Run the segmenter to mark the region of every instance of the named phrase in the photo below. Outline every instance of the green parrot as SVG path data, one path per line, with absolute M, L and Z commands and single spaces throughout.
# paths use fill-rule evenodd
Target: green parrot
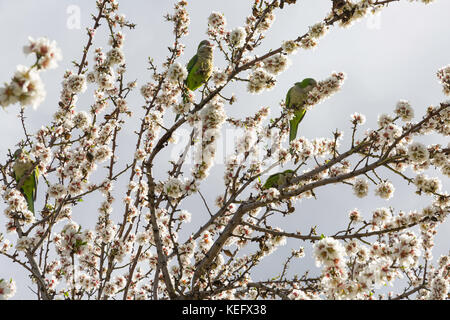
M 294 84 L 294 86 L 290 88 L 286 96 L 286 100 L 285 104 L 287 108 L 294 110 L 294 118 L 290 120 L 290 128 L 289 141 L 296 139 L 299 124 L 305 116 L 306 110 L 307 109 L 303 108 L 308 92 L 312 90 L 317 84 L 315 80 L 311 78 L 305 78 L 302 82 L 298 82 Z
M 39 169 L 36 167 L 33 171 L 25 180 L 23 184 L 20 189 L 26 200 L 28 205 L 29 210 L 34 213 L 34 202 L 36 198 L 37 187 L 39 175 Z M 31 170 L 34 165 L 28 153 L 21 149 L 15 150 L 14 156 L 15 162 L 13 166 L 13 171 L 17 184 L 25 174 Z
M 190 90 L 194 91 L 207 82 L 212 73 L 213 69 L 213 46 L 208 40 L 204 40 L 199 43 L 197 50 L 197 53 L 191 58 L 187 66 L 188 75 L 185 81 L 185 87 Z M 188 101 L 187 90 L 183 94 L 183 100 L 186 104 Z M 176 122 L 180 115 L 178 114 L 175 119 Z
M 289 179 L 291 179 L 294 175 L 294 171 L 289 169 L 279 173 L 274 174 L 268 177 L 268 178 L 262 188 L 264 190 L 272 188 L 277 188 L 287 183 Z

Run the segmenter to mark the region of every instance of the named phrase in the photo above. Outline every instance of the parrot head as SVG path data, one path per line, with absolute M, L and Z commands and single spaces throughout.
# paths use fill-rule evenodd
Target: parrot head
M 198 46 L 198 49 L 203 46 L 207 45 L 208 46 L 212 46 L 212 45 L 208 40 L 204 40 L 200 42 Z
M 21 158 L 21 157 L 24 152 L 22 149 L 18 149 L 14 152 L 14 156 L 13 154 L 14 159 L 16 159 Z
M 301 82 L 294 83 L 296 84 L 294 85 L 300 86 L 302 88 L 313 87 L 317 86 L 317 81 L 311 78 L 306 78 Z
M 294 170 L 293 170 L 290 169 L 286 170 L 282 173 L 289 177 L 292 177 L 294 174 Z
M 199 56 L 212 56 L 213 49 L 213 45 L 207 40 L 204 40 L 200 42 L 197 52 Z

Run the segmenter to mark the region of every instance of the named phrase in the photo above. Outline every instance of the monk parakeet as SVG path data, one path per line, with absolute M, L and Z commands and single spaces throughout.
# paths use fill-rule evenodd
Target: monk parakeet
M 185 82 L 186 86 L 189 90 L 194 91 L 207 81 L 211 75 L 213 70 L 213 46 L 208 40 L 204 40 L 200 42 L 197 50 L 197 54 L 192 57 L 187 66 L 188 75 Z
M 285 171 L 271 175 L 266 181 L 262 188 L 263 190 L 271 188 L 277 188 L 281 186 L 286 184 L 290 178 L 291 179 L 294 175 L 294 171 L 292 170 L 285 170 Z
M 188 90 L 194 91 L 204 84 L 208 80 L 212 73 L 213 69 L 213 46 L 208 40 L 204 40 L 199 43 L 197 50 L 197 53 L 191 58 L 187 66 L 188 75 L 185 81 L 185 85 Z M 188 101 L 187 92 L 183 93 L 183 99 L 186 104 Z M 177 115 L 175 121 L 180 117 Z
M 28 205 L 29 210 L 34 213 L 34 202 L 36 198 L 37 187 L 39 174 L 39 170 L 37 167 L 28 175 L 20 189 L 26 200 Z M 34 165 L 28 153 L 25 150 L 19 149 L 15 151 L 14 156 L 15 162 L 13 166 L 13 172 L 18 184 L 22 177 L 28 173 L 32 169 Z
M 290 129 L 289 142 L 295 139 L 297 135 L 298 126 L 301 121 L 305 115 L 306 111 L 304 104 L 307 98 L 308 92 L 312 90 L 317 84 L 315 80 L 311 78 L 306 78 L 301 82 L 297 82 L 294 86 L 290 88 L 287 94 L 285 104 L 288 109 L 294 109 L 294 118 L 290 120 Z

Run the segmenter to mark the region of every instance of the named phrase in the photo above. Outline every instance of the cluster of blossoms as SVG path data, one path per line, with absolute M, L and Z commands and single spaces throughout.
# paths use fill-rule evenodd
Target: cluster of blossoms
M 406 269 L 417 267 L 423 246 L 421 239 L 412 232 L 403 232 L 392 236 L 390 240 L 384 239 L 375 242 L 368 247 L 355 240 L 348 241 L 344 248 L 338 240 L 326 237 L 314 244 L 316 262 L 318 266 L 323 265 L 321 284 L 323 291 L 327 298 L 340 299 L 370 299 L 373 290 L 387 284 L 392 285 L 394 280 L 402 277 L 398 267 Z
M 363 125 L 365 123 L 366 119 L 366 117 L 362 114 L 355 112 L 357 113 L 352 114 L 351 117 L 351 122 L 355 125 Z
M 292 149 L 293 153 L 293 156 L 296 161 L 305 161 L 309 159 L 311 157 L 315 156 L 315 150 L 319 150 L 319 148 L 317 148 L 312 144 L 315 142 L 312 142 L 306 138 L 302 136 L 298 138 L 291 141 L 290 145 Z M 318 139 L 314 141 L 318 142 Z M 329 148 L 328 151 L 332 151 Z
M 174 15 L 167 14 L 165 18 L 169 21 L 173 21 L 174 23 L 174 30 L 173 30 L 175 34 L 179 34 L 180 36 L 189 34 L 188 26 L 189 28 L 190 20 L 189 15 L 186 9 L 187 4 L 188 4 L 186 0 L 181 0 L 176 3 L 174 7 L 175 11 Z
M 377 187 L 375 191 L 375 195 L 387 200 L 393 197 L 393 192 L 394 194 L 395 189 L 392 183 L 388 181 L 385 181 L 378 184 Z
M 29 38 L 30 44 L 24 47 L 24 54 L 34 53 L 36 56 L 36 63 L 31 67 L 19 65 L 10 83 L 0 88 L 0 106 L 5 107 L 19 102 L 22 107 L 32 105 L 35 109 L 45 99 L 46 93 L 44 86 L 39 74 L 41 70 L 51 69 L 57 67 L 57 61 L 62 59 L 61 53 L 55 42 L 51 42 L 46 38 L 40 38 L 36 40 Z
M 37 70 L 33 68 L 29 68 L 24 66 L 18 66 L 15 74 L 10 84 L 0 88 L 0 106 L 6 107 L 19 101 L 22 107 L 29 105 L 32 105 L 35 109 L 45 99 L 46 93 L 44 86 Z
M 237 27 L 230 32 L 228 38 L 230 43 L 233 47 L 238 48 L 242 47 L 245 43 L 245 40 L 247 36 L 246 30 L 242 27 Z
M 91 242 L 93 236 L 92 231 L 86 230 L 81 232 L 81 228 L 76 222 L 70 222 L 63 227 L 62 231 L 54 236 L 54 243 L 56 244 L 58 253 L 62 256 L 70 257 L 73 254 L 81 255 L 87 251 Z
M 409 102 L 405 100 L 400 100 L 397 104 L 395 110 L 396 115 L 400 117 L 403 121 L 408 122 L 412 120 L 414 116 L 414 111 L 411 106 Z
M 164 185 L 164 192 L 170 197 L 175 199 L 180 197 L 184 194 L 185 190 L 185 183 L 183 183 L 180 179 L 176 178 L 169 178 L 169 179 Z
M 63 84 L 65 91 L 66 89 L 69 94 L 78 94 L 83 93 L 85 92 L 87 88 L 86 79 L 84 75 L 71 74 L 67 73 L 67 77 Z
M 450 65 L 447 66 L 442 68 L 437 72 L 437 74 L 438 78 L 443 87 L 443 90 L 444 94 L 449 95 L 450 95 Z
M 104 91 L 111 95 L 117 95 L 117 90 L 114 84 L 116 80 L 116 74 L 113 67 L 118 64 L 117 73 L 119 74 L 123 73 L 124 69 L 124 59 L 120 47 L 115 47 L 108 52 L 106 57 L 101 48 L 95 49 L 95 55 L 94 59 L 95 63 L 94 70 L 87 74 L 86 79 L 88 82 L 97 84 L 100 91 Z M 111 52 L 115 52 L 114 55 L 116 59 L 109 58 L 113 55 Z
M 52 69 L 58 67 L 57 62 L 62 60 L 62 55 L 61 51 L 57 46 L 55 41 L 51 41 L 46 38 L 39 38 L 35 40 L 30 37 L 29 40 L 29 44 L 23 47 L 23 50 L 26 55 L 28 55 L 32 53 L 36 54 L 37 59 L 36 64 L 38 69 Z
M 429 178 L 427 175 L 423 174 L 418 174 L 414 180 L 414 183 L 420 191 L 422 191 L 428 194 L 433 194 L 439 191 L 441 187 L 441 183 L 439 179 L 437 178 Z
M 220 99 L 214 99 L 205 106 L 196 122 L 202 126 L 197 133 L 201 139 L 194 145 L 194 159 L 195 163 L 192 174 L 195 178 L 201 180 L 205 179 L 209 174 L 209 170 L 213 164 L 216 150 L 216 144 L 220 136 L 220 130 L 226 118 L 223 101 Z
M 414 142 L 408 146 L 408 157 L 411 162 L 420 164 L 424 162 L 429 160 L 429 152 L 426 146 L 421 143 L 417 142 Z
M 0 300 L 7 300 L 11 298 L 15 295 L 16 291 L 16 287 L 15 282 L 11 279 L 10 281 L 0 278 Z
M 366 16 L 370 12 L 373 14 L 377 13 L 383 6 L 374 7 L 371 0 L 364 0 L 354 3 L 351 1 L 340 1 L 336 3 L 337 5 L 333 6 L 333 10 L 332 10 L 326 20 L 331 20 L 333 17 L 338 16 L 342 17 L 339 21 L 340 26 L 345 27 L 349 27 L 355 22 Z
M 32 223 L 36 220 L 32 212 L 28 210 L 28 206 L 26 200 L 21 192 L 16 189 L 6 189 L 3 194 L 3 198 L 6 202 L 7 206 L 4 211 L 5 216 L 10 219 L 9 226 L 14 229 L 6 228 L 11 231 L 15 229 L 14 225 L 14 221 L 15 217 L 21 224 L 27 224 Z
M 286 70 L 290 63 L 290 62 L 286 56 L 282 54 L 277 54 L 263 60 L 264 64 L 263 68 L 270 73 L 276 75 Z
M 187 69 L 179 63 L 177 62 L 173 64 L 172 64 L 168 71 L 168 77 L 171 82 L 175 84 L 182 83 L 186 78 L 188 74 Z
M 250 74 L 248 80 L 247 89 L 250 93 L 254 93 L 254 94 L 262 92 L 264 90 L 268 90 L 272 89 L 275 85 L 276 81 L 274 77 L 270 74 L 264 70 L 260 68 L 257 68 Z
M 225 34 L 226 20 L 225 16 L 221 13 L 217 12 L 212 12 L 209 17 L 208 20 L 208 34 L 211 36 L 218 34 L 221 35 Z
M 284 53 L 289 54 L 295 54 L 297 51 L 299 46 L 296 41 L 290 40 L 286 40 L 288 41 L 283 41 L 281 47 Z
M 367 179 L 361 178 L 356 178 L 356 179 L 353 185 L 353 191 L 355 195 L 359 198 L 362 198 L 368 195 L 369 186 L 368 183 Z
M 275 20 L 275 15 L 272 13 L 274 12 L 268 12 L 259 23 L 257 26 L 256 30 L 262 33 L 270 29 Z
M 239 128 L 256 128 L 260 126 L 263 121 L 267 118 L 270 112 L 270 108 L 268 107 L 262 107 L 261 109 L 257 111 L 253 117 L 247 117 L 243 120 L 239 119 L 234 119 L 230 117 L 228 117 L 227 122 L 228 122 L 235 126 Z
M 345 79 L 345 74 L 341 72 L 337 73 L 333 72 L 331 76 L 323 81 L 319 81 L 315 87 L 308 93 L 308 97 L 306 103 L 308 109 L 330 97 L 332 95 L 340 90 L 343 83 Z
M 226 72 L 224 72 L 217 68 L 215 68 L 211 77 L 212 80 L 216 86 L 217 87 L 225 84 L 228 78 L 228 76 Z
M 306 50 L 311 49 L 317 46 L 318 42 L 318 39 L 322 37 L 328 32 L 329 28 L 325 23 L 317 23 L 309 28 L 309 32 L 300 40 L 300 47 Z
M 338 281 L 345 281 L 347 276 L 345 272 L 346 267 L 345 265 L 346 261 L 345 256 L 345 249 L 340 243 L 340 242 L 332 238 L 326 237 L 314 244 L 314 255 L 316 260 L 316 264 L 318 267 L 322 265 L 324 266 L 323 273 L 323 281 L 322 285 L 326 286 L 327 282 Z M 333 285 L 327 285 L 332 287 Z

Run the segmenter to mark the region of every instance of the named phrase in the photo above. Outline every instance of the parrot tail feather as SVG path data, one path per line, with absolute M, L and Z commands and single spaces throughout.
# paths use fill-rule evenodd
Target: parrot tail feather
M 300 110 L 295 113 L 295 117 L 291 120 L 289 121 L 290 125 L 289 142 L 290 142 L 295 139 L 296 139 L 298 130 L 299 123 L 302 121 L 306 113 L 306 110 Z
M 28 210 L 32 212 L 34 215 L 34 202 L 33 197 L 28 197 L 21 189 L 21 192 L 23 196 L 26 200 L 28 208 Z
M 293 121 L 290 121 L 290 127 L 289 138 L 289 142 L 293 141 L 296 137 L 297 136 L 298 126 L 295 126 L 293 123 Z
M 28 197 L 27 200 L 28 208 L 33 214 L 35 213 L 34 210 L 34 202 L 32 198 Z

